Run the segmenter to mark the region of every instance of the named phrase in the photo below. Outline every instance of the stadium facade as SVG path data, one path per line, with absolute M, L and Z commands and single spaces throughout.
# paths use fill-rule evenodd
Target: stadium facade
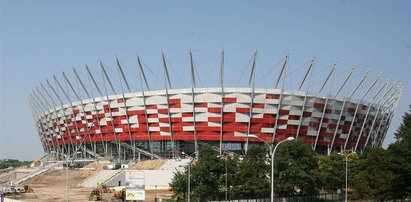
M 402 92 L 402 87 L 394 82 L 381 81 L 379 74 L 366 85 L 368 72 L 361 76 L 360 80 L 349 88 L 347 84 L 352 77 L 354 70 L 349 71 L 333 94 L 322 93 L 325 86 L 329 85 L 330 79 L 335 75 L 336 63 L 324 77 L 321 87 L 316 93 L 302 90 L 309 75 L 313 73 L 314 59 L 310 62 L 299 83 L 299 87 L 294 90 L 283 89 L 283 84 L 289 58 L 287 55 L 280 66 L 278 75 L 273 80 L 274 88 L 254 88 L 257 54 L 254 55 L 247 87 L 224 87 L 224 52 L 222 52 L 220 72 L 220 86 L 212 88 L 196 88 L 195 71 L 191 54 L 191 88 L 179 89 L 172 89 L 166 60 L 163 54 L 164 90 L 150 90 L 143 67 L 139 57 L 137 63 L 142 92 L 131 92 L 128 81 L 121 64 L 117 59 L 117 68 L 121 82 L 121 93 L 117 93 L 104 65 L 100 61 L 100 69 L 103 76 L 104 88 L 86 65 L 87 80 L 92 87 L 88 87 L 73 68 L 74 79 L 69 79 L 64 72 L 62 80 L 55 77 L 36 87 L 30 96 L 30 104 L 41 142 L 46 153 L 61 159 L 70 157 L 85 158 L 134 159 L 144 155 L 152 158 L 173 157 L 182 151 L 189 154 L 195 152 L 200 145 L 209 144 L 220 151 L 245 152 L 250 145 L 261 144 L 261 140 L 248 137 L 250 133 L 268 142 L 278 142 L 290 136 L 301 138 L 317 152 L 322 153 L 344 149 L 359 151 L 368 146 L 377 147 L 381 146 Z M 348 95 L 342 97 L 340 94 L 344 88 L 348 88 Z M 113 94 L 107 93 L 108 86 L 113 90 Z M 82 99 L 81 93 L 88 97 Z M 360 95 L 354 98 L 355 93 Z M 124 93 L 125 89 L 130 93 Z

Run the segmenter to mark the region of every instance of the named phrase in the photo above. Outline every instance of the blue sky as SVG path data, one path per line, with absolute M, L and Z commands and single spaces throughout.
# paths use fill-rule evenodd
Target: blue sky
M 203 1 L 145 1 L 141 0 L 123 1 L 45 1 L 0 0 L 0 158 L 36 159 L 42 155 L 42 149 L 28 105 L 28 95 L 36 85 L 55 74 L 60 75 L 62 71 L 71 71 L 72 66 L 83 68 L 85 63 L 96 68 L 99 58 L 109 65 L 114 66 L 116 55 L 132 72 L 135 67 L 135 58 L 138 53 L 153 71 L 149 79 L 153 83 L 157 83 L 156 68 L 161 66 L 160 54 L 163 49 L 175 70 L 174 79 L 177 87 L 187 87 L 179 76 L 179 72 L 185 72 L 188 67 L 187 51 L 191 48 L 203 75 L 203 83 L 207 84 L 207 71 L 217 72 L 219 52 L 224 48 L 231 66 L 226 75 L 229 84 L 234 84 L 237 77 L 248 63 L 254 50 L 258 49 L 260 74 L 280 61 L 285 54 L 290 53 L 296 68 L 316 56 L 320 66 L 330 65 L 337 59 L 342 62 L 342 68 L 348 68 L 352 65 L 357 65 L 362 71 L 369 70 L 374 73 L 383 72 L 384 77 L 397 79 L 403 83 L 405 90 L 384 144 L 388 145 L 394 141 L 392 134 L 401 121 L 401 117 L 411 102 L 411 67 L 410 63 L 411 9 L 410 0 L 391 1 L 381 0 L 370 1 L 360 0 L 269 1 L 219 1 L 215 0 Z

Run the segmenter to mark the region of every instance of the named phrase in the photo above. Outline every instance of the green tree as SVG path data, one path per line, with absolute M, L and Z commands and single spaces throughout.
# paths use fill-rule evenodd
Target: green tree
M 184 172 L 177 171 L 174 176 L 171 183 L 169 184 L 171 188 L 172 186 L 173 192 L 173 198 L 178 199 L 176 200 L 181 200 L 186 198 L 188 193 L 188 186 L 187 188 L 188 182 L 188 174 L 186 171 Z
M 240 184 L 241 179 L 239 179 L 239 167 L 240 161 L 238 157 L 236 156 L 226 156 L 226 158 L 224 158 L 227 171 L 227 183 L 228 199 L 238 199 L 239 197 L 239 192 L 236 185 Z M 222 184 L 225 188 L 225 176 L 224 174 Z
M 392 167 L 395 163 L 395 157 L 392 153 L 381 148 L 369 148 L 360 156 L 359 161 L 357 169 L 359 170 L 355 177 L 355 188 L 358 195 L 360 199 L 389 200 L 394 199 L 393 194 L 395 191 L 393 186 L 399 178 L 399 175 L 393 171 Z
M 330 192 L 334 192 L 338 189 L 344 188 L 345 184 L 345 160 L 343 156 L 336 154 L 338 153 L 333 153 L 330 155 L 319 155 L 319 170 L 318 177 L 322 187 L 326 190 Z
M 31 162 L 32 161 L 21 161 L 14 159 L 2 159 L 4 160 L 0 160 L 0 169 L 3 169 L 11 167 L 12 167 L 29 166 Z
M 270 170 L 271 168 L 269 162 L 271 161 L 268 157 L 268 149 L 263 146 L 256 146 L 250 148 L 244 158 L 239 165 L 239 170 L 237 175 L 236 194 L 239 198 L 260 198 L 269 197 L 270 193 Z
M 191 171 L 192 176 L 193 198 L 197 199 L 201 201 L 207 200 L 218 199 L 221 194 L 219 193 L 223 188 L 223 176 L 225 173 L 225 164 L 224 159 L 218 156 L 218 152 L 214 151 L 210 146 L 205 146 L 200 148 L 199 159 L 194 165 L 193 163 Z
M 221 193 L 224 185 L 223 180 L 223 176 L 225 173 L 225 161 L 218 154 L 218 153 L 208 146 L 204 146 L 200 148 L 199 159 L 195 161 L 191 164 L 191 168 L 190 189 L 191 193 L 190 197 L 194 200 L 199 200 L 201 201 L 217 199 L 222 195 Z M 179 199 L 187 198 L 188 190 L 188 169 L 184 172 L 177 172 L 169 185 L 173 188 L 174 194 L 174 198 Z
M 275 157 L 275 193 L 281 196 L 303 195 L 316 193 L 316 189 L 318 184 L 318 160 L 317 156 L 310 146 L 304 143 L 302 139 L 298 139 L 294 141 L 285 142 L 279 147 Z
M 400 125 L 400 126 L 394 134 L 397 141 L 397 143 L 408 142 L 408 144 L 411 138 L 411 105 L 409 105 L 409 113 L 405 112 L 405 113 L 402 118 L 403 118 L 403 122 Z
M 406 112 L 403 116 L 403 121 L 400 126 L 397 130 L 395 134 L 396 142 L 390 145 L 388 149 L 391 153 L 395 156 L 394 163 L 391 167 L 394 173 L 399 174 L 398 178 L 393 185 L 393 197 L 396 199 L 403 199 L 411 196 L 411 114 Z M 411 104 L 409 110 L 411 113 Z

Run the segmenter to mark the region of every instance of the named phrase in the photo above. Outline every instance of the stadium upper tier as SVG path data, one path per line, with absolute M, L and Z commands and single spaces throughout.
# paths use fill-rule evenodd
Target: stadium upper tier
M 262 141 L 248 137 L 250 133 L 268 142 L 277 142 L 291 136 L 301 138 L 315 150 L 320 152 L 344 149 L 360 150 L 367 146 L 381 146 L 402 91 L 401 87 L 385 82 L 376 87 L 379 76 L 364 89 L 359 98 L 354 99 L 352 96 L 363 83 L 368 74 L 367 72 L 347 96 L 337 96 L 351 75 L 347 76 L 340 89 L 333 94 L 315 93 L 301 90 L 304 79 L 296 92 L 278 88 L 254 88 L 254 84 L 246 88 L 196 88 L 193 74 L 194 86 L 186 89 L 169 89 L 170 85 L 165 84 L 165 90 L 147 90 L 133 93 L 105 94 L 100 92 L 100 96 L 91 96 L 76 72 L 74 72 L 78 81 L 90 97 L 82 100 L 64 73 L 67 88 L 63 88 L 56 78 L 54 87 L 48 80 L 46 85 L 40 85 L 30 97 L 30 102 L 38 130 L 45 152 L 66 155 L 72 155 L 78 152 L 84 156 L 136 158 L 136 152 L 151 155 L 170 155 L 166 152 L 184 151 L 190 153 L 196 151 L 198 144 L 205 143 L 218 147 L 222 150 L 236 151 L 246 149 L 249 143 L 254 144 Z M 275 85 L 282 79 L 282 73 L 287 64 L 287 57 Z M 78 99 L 74 101 L 67 95 L 70 88 Z M 144 79 L 148 86 L 143 69 L 140 65 L 141 84 Z M 129 87 L 119 62 L 118 64 L 126 87 Z M 167 68 L 165 68 L 165 80 L 169 81 Z M 64 103 L 61 96 L 65 96 L 70 103 Z M 254 82 L 254 76 L 251 72 L 250 83 Z M 112 85 L 102 65 L 108 83 Z M 368 100 L 363 98 L 373 90 Z M 311 65 L 306 73 L 305 78 L 310 72 Z M 91 80 L 98 86 L 90 73 Z M 329 75 L 335 73 L 335 66 Z M 323 87 L 330 77 L 328 75 Z M 57 92 L 59 87 L 61 92 Z

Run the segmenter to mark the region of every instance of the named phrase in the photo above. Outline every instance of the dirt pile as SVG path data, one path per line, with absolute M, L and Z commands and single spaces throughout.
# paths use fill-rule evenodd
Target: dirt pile
M 141 161 L 137 163 L 133 166 L 132 165 L 132 169 L 145 170 L 154 170 L 158 169 L 164 164 L 164 160 L 147 160 L 145 161 Z

